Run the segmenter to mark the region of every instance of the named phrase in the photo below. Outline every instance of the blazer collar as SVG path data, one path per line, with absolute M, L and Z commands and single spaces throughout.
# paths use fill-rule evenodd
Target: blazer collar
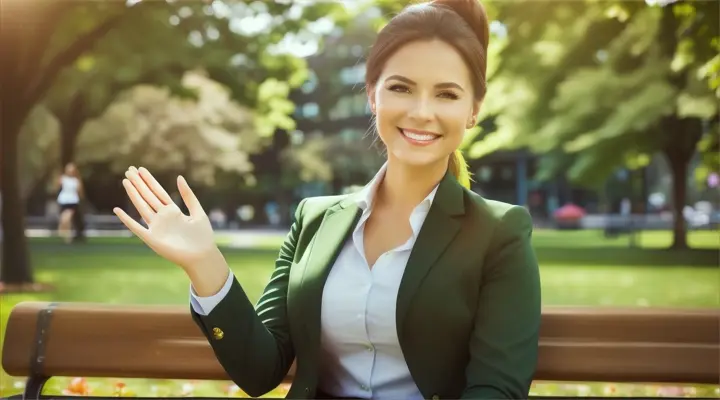
M 452 216 L 464 214 L 463 188 L 457 180 L 448 169 L 439 184 L 426 198 L 432 203 L 431 210 L 436 206 L 446 214 Z M 386 168 L 386 163 L 374 178 L 365 186 L 360 190 L 349 195 L 335 206 L 331 207 L 328 211 L 333 211 L 359 205 L 362 210 L 362 204 L 371 205 L 379 181 Z

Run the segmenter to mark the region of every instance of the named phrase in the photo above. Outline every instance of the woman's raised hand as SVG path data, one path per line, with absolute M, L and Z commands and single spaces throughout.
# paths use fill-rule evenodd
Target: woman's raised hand
M 131 231 L 159 255 L 187 270 L 201 264 L 207 258 L 213 256 L 219 251 L 214 240 L 214 234 L 209 220 L 200 203 L 183 177 L 179 175 L 177 182 L 179 192 L 189 212 L 189 216 L 184 214 L 167 193 L 147 169 L 131 167 L 126 172 L 123 184 L 130 199 L 148 227 L 146 228 L 133 219 L 120 208 L 114 208 L 114 212 L 127 227 Z

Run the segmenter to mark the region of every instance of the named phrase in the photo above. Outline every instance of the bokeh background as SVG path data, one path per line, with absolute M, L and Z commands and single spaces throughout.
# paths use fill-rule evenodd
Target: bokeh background
M 0 324 L 4 324 L 14 304 L 25 300 L 187 305 L 189 282 L 180 270 L 156 256 L 125 230 L 110 210 L 116 206 L 132 211 L 120 182 L 129 165 L 148 167 L 172 192 L 177 174 L 187 177 L 216 227 L 217 240 L 251 299 L 256 300 L 267 282 L 295 206 L 303 197 L 344 193 L 368 183 L 384 160 L 376 145 L 364 88 L 365 57 L 379 28 L 408 2 L 400 0 L 349 0 L 339 1 L 4 0 L 2 6 L 0 201 L 2 205 L 2 263 L 0 267 Z M 485 0 L 490 19 L 489 88 L 479 124 L 466 135 L 463 146 L 474 180 L 472 189 L 486 197 L 528 207 L 536 226 L 533 242 L 540 261 L 544 306 L 720 307 L 719 234 L 720 212 L 720 4 L 716 1 L 616 0 Z M 245 396 L 230 382 L 54 378 L 45 392 L 75 394 Z M 720 387 L 594 383 L 535 382 L 531 394 L 578 395 L 720 396 Z M 67 162 L 78 165 L 87 194 L 74 221 L 75 239 L 69 246 L 57 237 L 56 179 Z M 25 381 L 0 371 L 0 397 L 21 392 Z M 288 388 L 280 387 L 269 396 L 282 395 Z

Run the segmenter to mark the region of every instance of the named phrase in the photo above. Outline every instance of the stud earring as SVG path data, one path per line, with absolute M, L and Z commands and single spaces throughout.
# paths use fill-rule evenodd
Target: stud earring
M 469 120 L 467 124 L 467 129 L 470 129 L 475 125 L 474 120 L 474 119 L 470 120 Z

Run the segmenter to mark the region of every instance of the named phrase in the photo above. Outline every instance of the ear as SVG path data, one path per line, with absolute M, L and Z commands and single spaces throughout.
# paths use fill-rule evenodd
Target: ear
M 478 116 L 481 109 L 482 104 L 483 100 L 478 100 L 480 101 L 476 101 L 473 103 L 472 116 L 473 114 L 476 118 L 476 123 L 480 121 L 477 121 L 477 116 Z
M 376 115 L 376 106 L 375 95 L 375 91 L 373 87 L 366 87 L 366 91 L 368 96 L 368 103 L 371 111 L 373 115 Z
M 370 109 L 373 115 L 376 115 L 376 103 L 374 97 L 375 96 L 368 96 L 368 101 Z
M 468 125 L 468 129 L 472 128 L 473 127 L 478 124 L 478 117 L 481 107 L 482 103 L 482 99 L 481 101 L 477 101 L 473 103 L 473 106 L 471 111 L 471 115 L 469 118 Z

